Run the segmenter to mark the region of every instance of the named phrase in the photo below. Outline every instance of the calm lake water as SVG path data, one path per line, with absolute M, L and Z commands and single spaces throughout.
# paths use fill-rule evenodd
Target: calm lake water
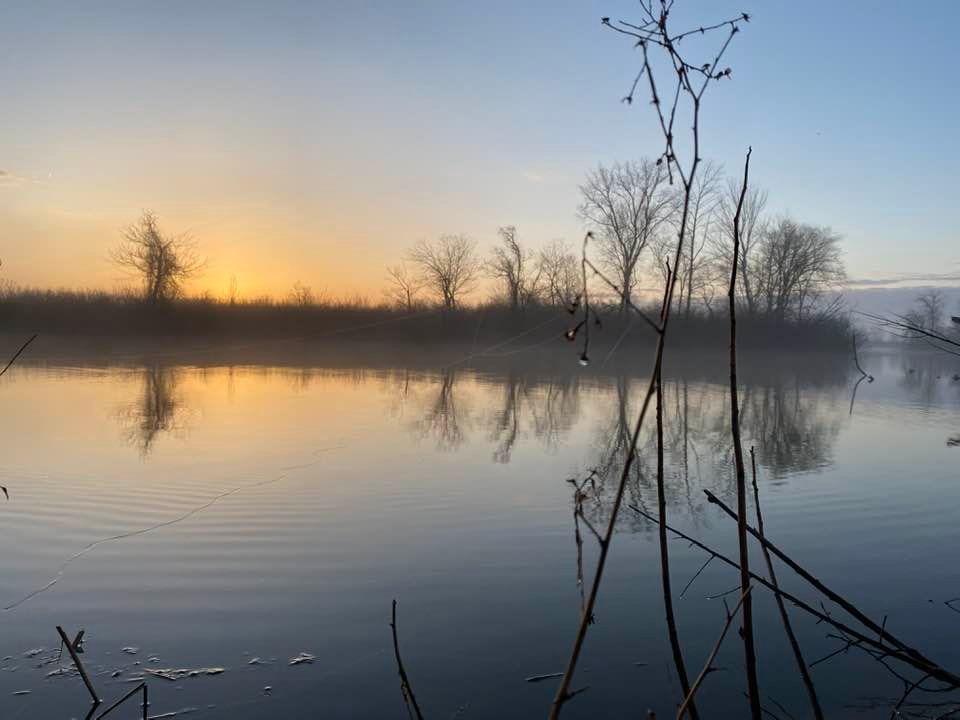
M 570 480 L 599 468 L 599 487 L 586 512 L 602 523 L 646 377 L 634 349 L 582 369 L 568 346 L 465 360 L 462 349 L 421 355 L 384 348 L 216 352 L 162 350 L 71 355 L 39 346 L 0 381 L 0 483 L 10 491 L 0 514 L 0 719 L 83 718 L 90 706 L 79 677 L 58 672 L 56 626 L 86 631 L 84 662 L 108 703 L 149 670 L 223 668 L 223 672 L 169 680 L 149 675 L 152 716 L 189 712 L 188 718 L 405 718 L 388 625 L 392 598 L 399 601 L 400 648 L 418 699 L 428 719 L 545 717 L 556 683 L 525 683 L 526 677 L 563 670 L 580 608 Z M 862 362 L 877 378 L 850 398 L 855 379 L 849 356 L 748 355 L 742 362 L 744 444 L 755 445 L 767 533 L 796 559 L 942 665 L 960 668 L 960 615 L 944 603 L 960 594 L 960 390 L 958 357 L 863 350 Z M 655 527 L 625 509 L 576 683 L 591 689 L 568 704 L 565 718 L 672 716 L 679 694 L 664 624 Z M 666 378 L 668 514 L 677 527 L 735 555 L 735 527 L 701 493 L 707 487 L 734 504 L 724 357 L 684 355 L 670 358 Z M 828 717 L 887 717 L 904 685 L 853 649 L 812 669 Z M 810 716 L 771 596 L 755 592 L 763 701 L 779 718 Z M 713 561 L 675 604 L 690 675 L 700 669 L 724 621 L 722 599 L 708 599 L 737 585 L 736 573 Z M 708 716 L 746 715 L 740 640 L 731 633 L 699 697 Z M 655 510 L 654 455 L 647 433 L 628 501 Z M 791 612 L 809 661 L 842 647 L 826 627 Z M 707 558 L 680 540 L 671 542 L 675 596 Z M 583 562 L 589 578 L 597 552 L 587 532 Z M 813 598 L 783 567 L 782 584 Z M 316 656 L 312 663 L 289 664 L 301 652 Z M 915 699 L 946 704 L 951 697 L 925 695 Z M 138 717 L 134 706 L 116 717 Z

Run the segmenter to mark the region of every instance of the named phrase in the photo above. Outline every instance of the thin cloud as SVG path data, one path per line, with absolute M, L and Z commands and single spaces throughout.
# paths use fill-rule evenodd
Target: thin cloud
M 39 180 L 18 175 L 8 171 L 0 169 L 0 187 L 16 187 L 28 184 L 41 182 Z
M 874 286 L 901 285 L 907 283 L 929 283 L 952 282 L 960 282 L 960 273 L 901 273 L 889 277 L 881 278 L 871 278 L 851 279 L 846 282 L 847 286 L 863 286 L 867 287 Z
M 530 171 L 523 171 L 523 177 L 529 182 L 535 184 L 540 184 L 545 181 L 545 177 L 538 173 Z

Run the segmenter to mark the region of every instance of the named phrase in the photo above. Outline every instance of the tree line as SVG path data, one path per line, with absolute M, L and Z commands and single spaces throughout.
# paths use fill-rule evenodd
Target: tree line
M 588 172 L 580 188 L 581 202 L 577 212 L 592 238 L 585 248 L 591 271 L 583 273 L 582 259 L 565 240 L 554 240 L 536 251 L 521 241 L 516 225 L 499 227 L 499 242 L 484 259 L 475 241 L 463 235 L 442 235 L 434 240 L 420 240 L 399 263 L 387 268 L 389 300 L 410 310 L 429 301 L 451 311 L 459 307 L 484 278 L 493 281 L 498 301 L 516 309 L 535 303 L 568 307 L 583 293 L 585 276 L 591 295 L 622 311 L 641 301 L 643 280 L 664 277 L 675 253 L 682 193 L 670 182 L 662 163 L 644 159 L 603 166 Z M 751 187 L 741 209 L 741 237 L 738 266 L 740 301 L 745 312 L 786 322 L 831 317 L 842 309 L 838 289 L 846 277 L 839 235 L 828 227 L 802 222 L 786 215 L 770 216 L 766 213 L 767 192 Z M 677 273 L 676 309 L 689 317 L 695 311 L 713 316 L 717 299 L 723 292 L 732 262 L 733 218 L 739 190 L 735 181 L 724 177 L 721 166 L 708 162 L 697 179 L 690 205 L 689 234 Z
M 497 243 L 485 257 L 474 239 L 462 234 L 445 234 L 431 240 L 422 239 L 406 252 L 400 262 L 387 268 L 386 298 L 390 304 L 410 311 L 430 305 L 453 311 L 461 308 L 485 279 L 493 285 L 493 300 L 516 311 L 532 304 L 562 307 L 575 306 L 587 286 L 592 300 L 622 312 L 646 300 L 643 281 L 660 280 L 676 270 L 675 311 L 687 317 L 697 313 L 713 317 L 732 265 L 733 223 L 739 188 L 716 163 L 705 162 L 691 194 L 686 242 L 675 269 L 668 266 L 675 254 L 682 193 L 671 181 L 662 162 L 642 159 L 599 166 L 587 173 L 580 187 L 578 214 L 590 236 L 581 253 L 564 240 L 555 239 L 536 249 L 523 240 L 515 225 L 500 226 Z M 749 190 L 742 205 L 738 267 L 739 302 L 745 313 L 782 322 L 829 318 L 842 310 L 838 288 L 846 278 L 839 235 L 827 227 L 766 213 L 767 192 L 755 187 Z M 120 245 L 110 253 L 113 263 L 139 283 L 142 300 L 155 305 L 182 297 L 186 284 L 207 266 L 192 237 L 162 231 L 155 213 L 146 212 L 124 231 Z M 302 306 L 318 302 L 311 288 L 296 282 L 289 296 L 290 302 Z

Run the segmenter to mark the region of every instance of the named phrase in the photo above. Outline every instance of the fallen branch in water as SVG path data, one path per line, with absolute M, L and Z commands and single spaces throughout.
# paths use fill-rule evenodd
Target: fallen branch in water
M 401 689 L 403 697 L 409 713 L 412 708 L 416 716 L 417 720 L 423 720 L 423 716 L 415 697 L 403 664 L 400 653 L 396 623 L 396 614 L 397 602 L 394 598 L 392 602 L 392 609 L 390 626 L 392 632 L 393 644 L 398 671 L 401 682 Z
M 789 601 L 801 610 L 853 638 L 860 644 L 868 646 L 879 652 L 879 657 L 894 659 L 930 675 L 931 677 L 954 687 L 960 687 L 960 677 L 924 658 L 920 659 L 900 648 L 885 645 L 882 640 L 871 637 L 833 618 L 825 611 L 821 612 L 796 596 L 780 588 L 774 586 L 766 579 L 750 571 L 752 580 Z M 733 560 L 701 542 L 677 529 L 667 525 L 667 529 L 683 539 L 738 571 L 740 566 Z M 658 518 L 633 505 L 628 505 L 631 509 L 654 523 L 661 522 Z M 882 639 L 891 639 L 889 632 L 885 632 Z
M 677 720 L 681 720 L 688 709 L 692 709 L 693 698 L 703 681 L 710 672 L 713 663 L 734 618 L 741 606 L 752 590 L 752 586 L 748 586 L 746 590 L 740 597 L 732 612 L 728 613 L 720 634 L 704 665 L 684 699 L 677 713 Z
M 881 640 L 886 640 L 919 662 L 918 669 L 939 668 L 941 667 L 927 658 L 918 651 L 896 637 L 884 626 L 879 625 L 867 616 L 850 602 L 831 589 L 788 556 L 775 545 L 747 524 L 747 531 L 757 539 L 764 548 L 768 549 L 811 585 L 877 635 Z M 710 491 L 704 490 L 709 502 L 718 506 L 732 519 L 737 520 L 737 514 Z M 948 673 L 950 680 L 945 677 L 937 677 L 960 687 L 960 677 Z
M 102 701 L 98 696 L 80 659 L 77 650 L 78 649 L 69 638 L 61 626 L 57 625 L 56 629 L 60 637 L 63 644 L 66 648 L 91 697 L 95 707 L 100 705 Z M 77 647 L 82 637 L 82 633 L 77 635 Z

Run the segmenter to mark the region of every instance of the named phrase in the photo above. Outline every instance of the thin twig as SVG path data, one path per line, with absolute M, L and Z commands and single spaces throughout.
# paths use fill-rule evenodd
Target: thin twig
M 674 663 L 682 691 L 692 720 L 698 720 L 699 716 L 693 698 L 680 643 L 672 599 L 668 542 L 666 528 L 661 524 L 658 529 L 663 602 L 670 645 Z M 658 511 L 660 517 L 666 517 L 666 497 L 664 471 L 663 401 L 662 373 L 658 370 L 656 377 L 656 426 L 657 448 L 657 489 Z
M 401 682 L 401 689 L 405 704 L 407 705 L 408 711 L 412 708 L 415 713 L 417 720 L 423 720 L 423 716 L 414 694 L 401 659 L 396 624 L 396 614 L 397 602 L 394 598 L 392 602 L 392 607 L 390 627 L 392 631 L 393 643 L 398 672 Z
M 745 665 L 749 701 L 753 720 L 760 720 L 762 713 L 761 709 L 753 628 L 752 601 L 747 592 L 750 583 L 749 556 L 746 527 L 746 482 L 741 435 L 737 377 L 736 333 L 736 283 L 740 243 L 740 220 L 745 197 L 748 189 L 749 167 L 752 147 L 746 153 L 741 189 L 733 221 L 733 243 L 731 272 L 728 290 L 729 318 L 729 353 L 731 426 L 735 466 L 738 511 L 741 519 L 738 523 L 738 536 L 741 591 L 743 598 L 742 628 L 741 633 L 744 645 Z
M 701 671 L 695 680 L 679 709 L 676 716 L 677 720 L 681 720 L 688 709 L 692 708 L 693 697 L 699 688 L 701 684 L 710 671 L 712 664 L 718 653 L 729 628 L 737 612 L 752 590 L 752 586 L 748 586 L 745 592 L 742 593 L 737 604 L 731 613 L 728 613 L 724 624 L 720 634 L 711 651 Z
M 798 667 L 799 672 L 810 702 L 814 717 L 818 720 L 823 720 L 823 714 L 815 688 L 804 660 L 800 646 L 792 627 L 790 619 L 782 597 L 779 593 L 775 593 L 775 598 L 782 623 Z M 752 481 L 757 521 L 757 527 L 760 537 L 764 537 L 764 529 L 757 480 L 756 461 L 754 448 L 750 447 L 750 453 L 752 472 Z M 766 546 L 762 545 L 763 552 L 771 583 L 779 591 L 779 586 L 770 552 Z
M 856 368 L 861 373 L 861 379 L 867 378 L 868 382 L 873 382 L 874 378 L 870 375 L 861 367 L 858 356 L 857 340 L 857 336 L 856 332 L 852 332 L 852 346 L 854 363 Z
M 24 351 L 39 335 L 34 334 L 23 344 L 9 360 L 0 372 L 0 376 L 4 375 Z
M 640 432 L 654 391 L 656 378 L 661 369 L 666 338 L 677 277 L 675 272 L 667 284 L 666 299 L 662 311 L 653 364 L 646 391 L 632 434 L 627 454 L 614 496 L 606 529 L 600 544 L 600 550 L 589 593 L 581 614 L 573 644 L 564 673 L 552 703 L 549 715 L 550 720 L 558 720 L 564 705 L 573 695 L 570 690 L 588 628 L 592 621 L 594 608 L 602 581 L 610 546 L 633 463 Z M 685 73 L 679 73 L 677 77 L 692 105 L 692 125 L 691 129 L 692 151 L 688 171 L 684 172 L 674 152 L 673 136 L 664 118 L 648 56 L 648 43 L 642 40 L 644 74 L 648 81 L 653 101 L 664 135 L 667 170 L 671 183 L 674 169 L 684 183 L 682 210 L 678 227 L 674 267 L 679 267 L 686 237 L 693 181 L 700 163 L 699 115 L 701 99 L 711 79 L 715 79 L 712 71 L 725 51 L 738 28 L 733 20 L 730 35 L 719 51 L 699 90 L 693 89 Z M 678 51 L 669 40 L 671 36 L 667 29 L 667 10 L 665 4 L 656 30 L 666 42 L 662 44 L 674 64 L 684 62 Z M 585 277 L 586 261 L 582 265 Z M 603 23 L 610 26 L 608 18 Z

